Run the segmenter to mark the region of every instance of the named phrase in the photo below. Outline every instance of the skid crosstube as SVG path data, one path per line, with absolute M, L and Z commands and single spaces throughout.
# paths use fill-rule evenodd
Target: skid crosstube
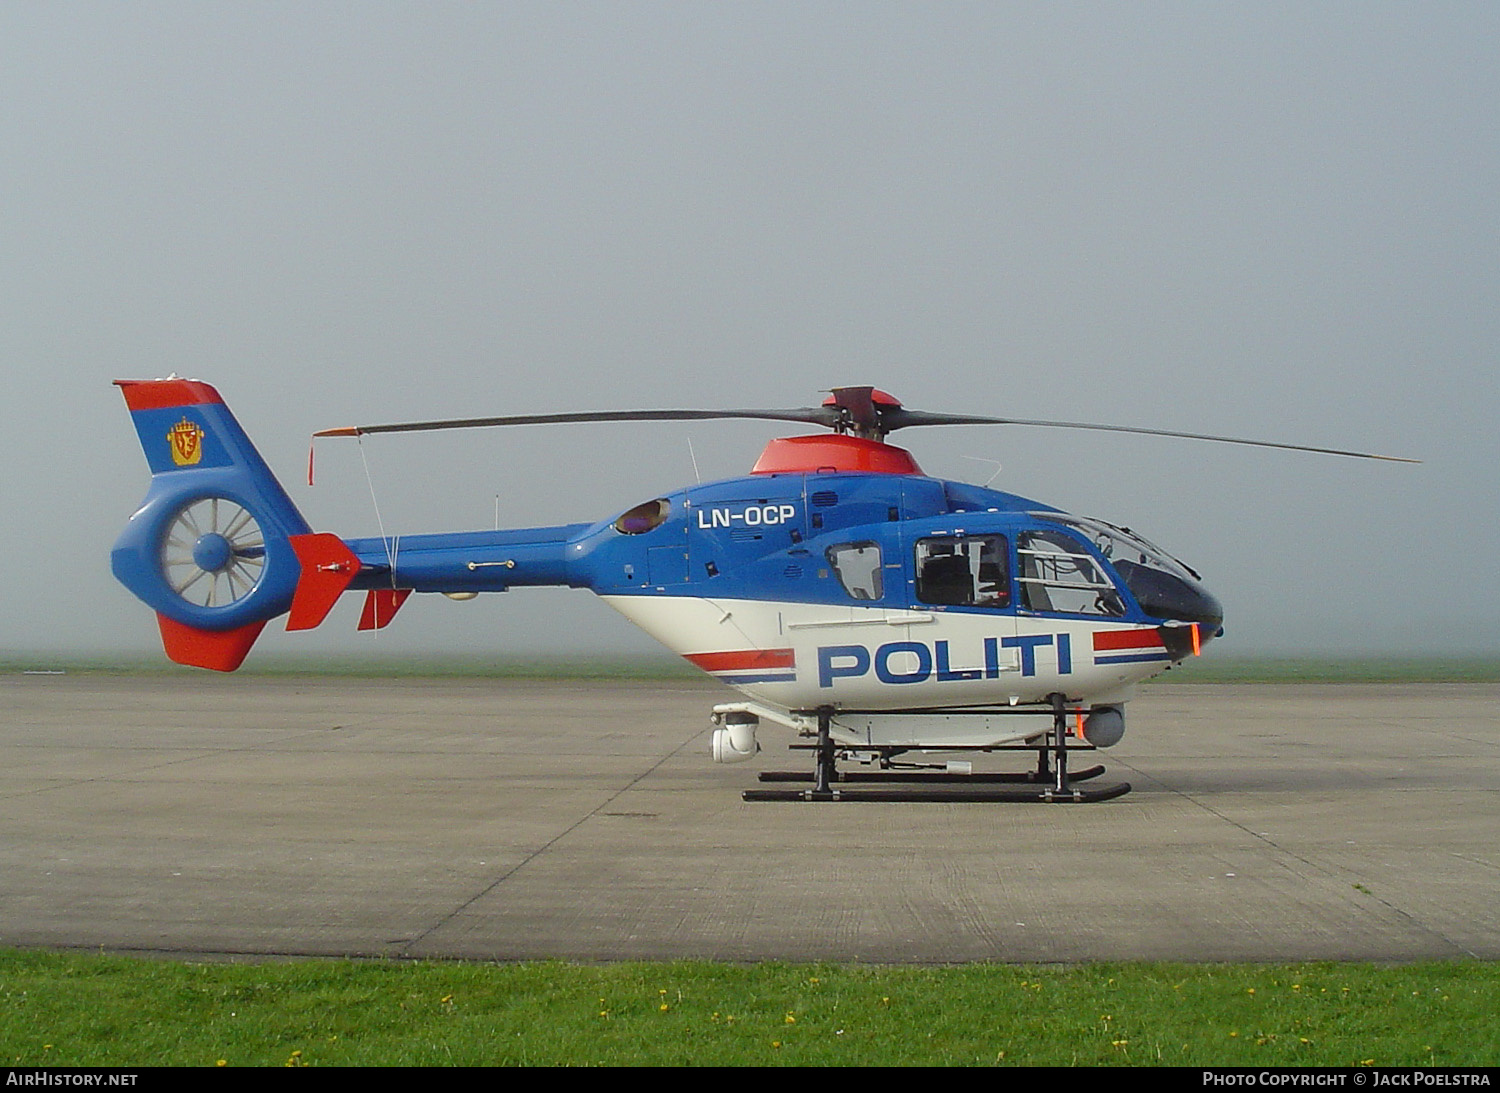
M 819 707 L 817 743 L 791 747 L 815 751 L 815 766 L 811 772 L 771 771 L 760 774 L 761 782 L 813 782 L 811 789 L 755 789 L 743 791 L 742 799 L 755 802 L 830 801 L 977 803 L 1090 803 L 1114 799 L 1131 791 L 1130 783 L 1087 789 L 1074 788 L 1074 782 L 1092 779 L 1104 773 L 1102 765 L 1069 774 L 1069 751 L 1094 750 L 1091 744 L 1067 744 L 1067 719 L 1070 712 L 1065 696 L 1056 693 L 1049 698 L 1053 721 L 1042 742 L 989 750 L 1035 750 L 1038 754 L 1037 768 L 1031 772 L 963 774 L 940 771 L 838 771 L 837 760 L 840 749 L 831 738 L 831 723 L 836 712 L 833 707 Z M 915 710 L 907 713 L 949 713 L 955 711 Z M 860 789 L 842 788 L 854 784 Z

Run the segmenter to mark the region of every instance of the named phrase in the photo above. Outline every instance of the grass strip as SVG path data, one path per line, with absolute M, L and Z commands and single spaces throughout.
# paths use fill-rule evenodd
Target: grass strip
M 298 960 L 274 963 L 190 963 L 100 955 L 0 951 L 0 1047 L 9 1066 L 626 1065 L 1017 1065 L 1492 1066 L 1500 1056 L 1500 965 L 1486 963 L 1209 965 L 1135 964 L 1046 967 L 997 965 L 907 966 L 679 963 L 588 965 Z
M 1373 656 L 1369 657 L 1293 656 L 1216 656 L 1210 651 L 1200 658 L 1190 658 L 1157 678 L 1152 682 L 1187 683 L 1469 683 L 1500 682 L 1500 658 L 1488 657 Z

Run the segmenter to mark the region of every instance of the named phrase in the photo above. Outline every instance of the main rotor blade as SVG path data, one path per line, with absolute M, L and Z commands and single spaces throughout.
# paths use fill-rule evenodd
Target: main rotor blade
M 314 437 L 358 437 L 366 434 L 428 431 L 542 424 L 747 419 L 779 421 L 817 425 L 881 439 L 891 432 L 905 427 L 947 425 L 1010 425 L 1091 430 L 1195 440 L 1397 462 L 1421 463 L 1414 459 L 1338 449 L 1167 430 L 1089 423 L 1005 418 L 908 410 L 904 407 L 870 402 L 867 388 L 835 389 L 835 404 L 794 409 L 658 410 L 599 411 L 455 419 L 335 428 L 315 432 Z
M 1018 419 L 913 411 L 902 408 L 888 408 L 882 412 L 882 423 L 887 432 L 910 426 L 987 424 L 992 425 L 1015 425 L 1090 430 L 1208 441 L 1240 445 L 1417 464 L 1422 460 L 1322 447 L 1289 444 L 1223 436 L 1134 427 L 1087 423 Z
M 352 436 L 381 433 L 430 431 L 501 426 L 568 423 L 748 419 L 774 420 L 835 427 L 842 417 L 837 407 L 817 407 L 789 410 L 755 409 L 705 410 L 657 410 L 578 412 L 445 420 L 336 428 L 315 432 L 315 437 Z

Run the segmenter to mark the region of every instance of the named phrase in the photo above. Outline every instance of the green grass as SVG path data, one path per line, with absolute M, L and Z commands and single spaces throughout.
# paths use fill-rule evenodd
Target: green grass
M 1314 683 L 1318 682 L 1349 683 L 1500 682 L 1500 657 L 1369 656 L 1365 657 L 1333 657 L 1325 655 L 1284 656 L 1252 656 L 1218 655 L 1211 649 L 1200 658 L 1190 658 L 1154 680 L 1169 683 Z
M 1031 968 L 996 965 L 941 967 L 692 963 L 599 965 L 302 961 L 285 963 L 211 964 L 33 952 L 0 952 L 0 1052 L 9 1066 L 267 1065 L 933 1065 L 1493 1065 L 1500 1056 L 1500 964 L 1455 963 L 1384 966 L 1338 964 L 1198 966 L 1150 964 Z

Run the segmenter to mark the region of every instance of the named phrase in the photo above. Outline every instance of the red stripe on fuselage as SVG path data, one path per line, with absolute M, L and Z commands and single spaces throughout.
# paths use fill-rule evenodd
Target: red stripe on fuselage
M 795 655 L 792 649 L 754 650 L 684 654 L 685 659 L 706 672 L 740 671 L 791 668 L 795 668 Z
M 1134 630 L 1099 631 L 1093 634 L 1093 647 L 1094 651 L 1165 648 L 1159 632 L 1155 629 L 1139 629 Z

